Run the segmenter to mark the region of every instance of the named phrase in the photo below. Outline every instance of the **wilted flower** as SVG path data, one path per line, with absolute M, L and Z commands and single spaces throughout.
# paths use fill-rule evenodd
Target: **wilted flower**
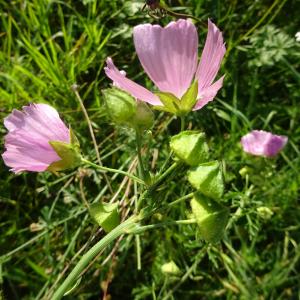
M 180 19 L 176 22 L 172 22 L 163 28 L 158 25 L 145 24 L 134 27 L 133 33 L 135 48 L 140 61 L 146 73 L 161 92 L 170 93 L 180 100 L 188 90 L 192 83 L 197 80 L 195 99 L 196 101 L 192 103 L 191 109 L 196 110 L 200 109 L 215 97 L 222 85 L 224 76 L 213 83 L 219 69 L 226 50 L 223 40 L 222 34 L 216 26 L 208 19 L 208 32 L 203 52 L 198 65 L 198 36 L 196 28 L 190 21 Z M 106 74 L 117 86 L 126 91 L 136 98 L 154 105 L 162 107 L 166 103 L 163 104 L 159 96 L 155 94 L 138 84 L 129 79 L 115 67 L 111 58 L 107 58 L 105 70 Z
M 242 137 L 241 142 L 244 151 L 253 155 L 271 157 L 276 155 L 286 144 L 288 140 L 286 136 L 275 135 L 269 132 L 261 130 L 255 130 Z
M 31 104 L 28 106 L 24 106 L 22 111 L 14 110 L 9 116 L 4 119 L 4 125 L 9 131 L 5 137 L 5 146 L 6 150 L 2 156 L 4 161 L 7 166 L 11 167 L 11 171 L 18 173 L 24 171 L 28 171 L 41 172 L 47 169 L 56 170 L 65 169 L 74 165 L 75 152 L 71 143 L 72 136 L 71 132 L 66 126 L 60 118 L 58 112 L 52 107 L 46 104 Z M 68 155 L 67 163 L 63 158 L 62 151 Z

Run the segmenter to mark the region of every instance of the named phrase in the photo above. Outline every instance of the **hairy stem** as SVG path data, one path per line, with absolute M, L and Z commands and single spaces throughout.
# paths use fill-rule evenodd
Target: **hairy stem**
M 137 150 L 139 170 L 140 175 L 144 181 L 146 178 L 146 174 L 145 169 L 143 164 L 142 155 L 142 145 L 141 143 L 142 141 L 140 132 L 137 128 L 136 133 L 136 138 Z
M 75 84 L 74 86 L 73 84 L 72 88 L 79 103 L 82 111 L 85 117 L 89 128 L 90 134 L 92 138 L 93 143 L 99 165 L 103 166 L 102 165 L 102 163 L 96 140 L 92 126 L 91 122 L 82 100 Z M 109 189 L 112 194 L 113 192 L 113 191 L 109 180 L 106 174 L 103 174 L 103 176 Z
M 92 162 L 85 159 L 82 159 L 82 162 L 95 168 L 100 170 L 114 173 L 118 173 L 126 176 L 139 183 L 144 185 L 145 184 L 144 181 L 139 178 L 135 176 L 130 173 L 121 170 L 105 167 L 101 165 L 98 165 Z

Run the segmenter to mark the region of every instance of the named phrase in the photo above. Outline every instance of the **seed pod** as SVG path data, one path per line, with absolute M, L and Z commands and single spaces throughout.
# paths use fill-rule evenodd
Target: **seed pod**
M 206 241 L 211 243 L 215 243 L 219 241 L 222 237 L 226 226 L 228 221 L 229 211 L 226 207 L 211 199 L 207 198 L 199 193 L 195 193 L 194 197 L 190 203 L 192 210 L 192 212 L 198 224 L 201 237 Z
M 221 167 L 219 161 L 214 161 L 202 164 L 188 172 L 188 179 L 192 186 L 199 191 L 208 197 L 218 200 L 222 197 L 224 190 L 224 184 Z
M 177 135 L 172 137 L 170 142 L 170 146 L 173 151 L 178 158 L 183 161 L 187 164 L 191 166 L 197 166 L 201 163 L 207 161 L 208 157 L 208 147 L 205 140 L 205 134 L 200 132 L 194 131 L 183 131 Z

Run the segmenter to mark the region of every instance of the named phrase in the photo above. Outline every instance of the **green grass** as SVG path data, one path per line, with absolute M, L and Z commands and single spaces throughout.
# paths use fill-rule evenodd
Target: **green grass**
M 110 299 L 156 299 L 300 299 L 300 215 L 299 204 L 300 164 L 300 75 L 299 54 L 300 46 L 293 37 L 299 29 L 299 4 L 297 0 L 276 1 L 209 1 L 191 0 L 187 1 L 166 1 L 174 10 L 192 14 L 206 22 L 207 17 L 212 18 L 223 32 L 228 50 L 221 72 L 226 74 L 224 85 L 217 98 L 205 108 L 189 115 L 186 125 L 206 132 L 212 158 L 224 160 L 226 171 L 226 193 L 222 202 L 230 208 L 231 216 L 224 238 L 220 244 L 210 245 L 200 239 L 195 225 L 172 226 L 146 232 L 140 235 L 141 251 L 141 270 L 137 269 L 136 238 L 130 235 L 106 248 L 88 268 L 79 284 L 66 299 Z M 132 27 L 144 22 L 157 22 L 140 11 L 143 1 L 73 0 L 62 1 L 34 0 L 0 1 L 0 114 L 3 119 L 14 108 L 19 108 L 29 102 L 46 102 L 57 108 L 66 122 L 72 124 L 85 155 L 96 162 L 96 155 L 86 122 L 71 86 L 76 82 L 92 123 L 103 164 L 113 168 L 134 169 L 136 156 L 133 132 L 113 125 L 107 116 L 100 91 L 111 83 L 102 72 L 106 56 L 112 56 L 117 66 L 124 69 L 129 77 L 150 87 L 151 83 L 146 80 L 133 48 Z M 82 201 L 83 194 L 89 203 L 101 200 L 108 201 L 113 197 L 102 175 L 91 169 L 81 169 L 56 176 L 50 173 L 13 175 L 1 161 L 0 178 L 0 283 L 3 299 L 50 299 L 53 292 L 86 251 L 105 234 L 93 224 Z M 289 136 L 289 144 L 276 159 L 266 160 L 243 155 L 239 142 L 241 136 L 252 129 L 263 129 Z M 150 164 L 154 160 L 152 172 L 157 172 L 170 152 L 166 140 L 180 130 L 179 120 L 171 119 L 169 115 L 156 113 L 156 123 L 151 135 L 145 135 L 145 143 Z M 108 174 L 115 200 L 122 201 L 122 213 L 134 210 L 134 200 L 137 188 L 132 182 L 123 181 L 123 176 Z M 162 201 L 172 201 L 193 191 L 181 173 L 156 196 Z M 190 208 L 187 202 L 182 202 L 161 215 L 155 215 L 150 221 L 187 219 Z M 164 276 L 160 267 L 172 259 L 182 271 L 179 276 Z M 204 42 L 206 28 L 199 24 L 200 48 Z M 273 214 L 269 217 L 261 213 L 261 207 L 267 207 Z M 1 121 L 0 130 L 2 137 L 6 132 Z M 172 19 L 167 17 L 158 22 L 165 24 Z M 247 174 L 239 171 L 247 166 Z

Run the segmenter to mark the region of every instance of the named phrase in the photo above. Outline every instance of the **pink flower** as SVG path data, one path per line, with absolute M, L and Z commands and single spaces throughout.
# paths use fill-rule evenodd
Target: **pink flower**
M 2 156 L 4 161 L 7 166 L 11 167 L 11 171 L 18 173 L 22 171 L 31 171 L 40 172 L 44 171 L 54 162 L 61 160 L 60 158 L 49 143 L 51 141 L 59 141 L 69 143 L 70 141 L 70 137 L 69 130 L 60 118 L 57 111 L 51 106 L 44 104 L 31 104 L 28 106 L 24 106 L 23 111 L 15 110 L 7 117 L 4 120 L 4 125 L 9 131 L 5 137 L 5 146 L 6 150 Z
M 275 135 L 271 133 L 261 130 L 255 130 L 242 137 L 241 142 L 244 151 L 253 155 L 271 157 L 277 155 L 279 151 L 283 149 L 286 144 L 289 138 L 285 136 Z
M 208 19 L 208 32 L 203 52 L 198 65 L 198 36 L 196 27 L 189 21 L 180 19 L 176 22 L 172 22 L 163 28 L 158 25 L 145 24 L 134 27 L 133 35 L 136 51 L 140 61 L 146 73 L 161 92 L 167 92 L 171 93 L 180 99 L 190 86 L 194 79 L 198 80 L 198 92 L 197 101 L 193 109 L 196 110 L 200 109 L 215 97 L 218 91 L 222 86 L 224 76 L 215 82 L 214 81 L 220 67 L 224 55 L 226 51 L 222 35 L 218 28 Z M 129 79 L 116 68 L 111 58 L 107 58 L 105 70 L 106 74 L 117 86 L 126 91 L 136 98 L 154 105 L 163 105 L 158 96 L 145 88 Z

